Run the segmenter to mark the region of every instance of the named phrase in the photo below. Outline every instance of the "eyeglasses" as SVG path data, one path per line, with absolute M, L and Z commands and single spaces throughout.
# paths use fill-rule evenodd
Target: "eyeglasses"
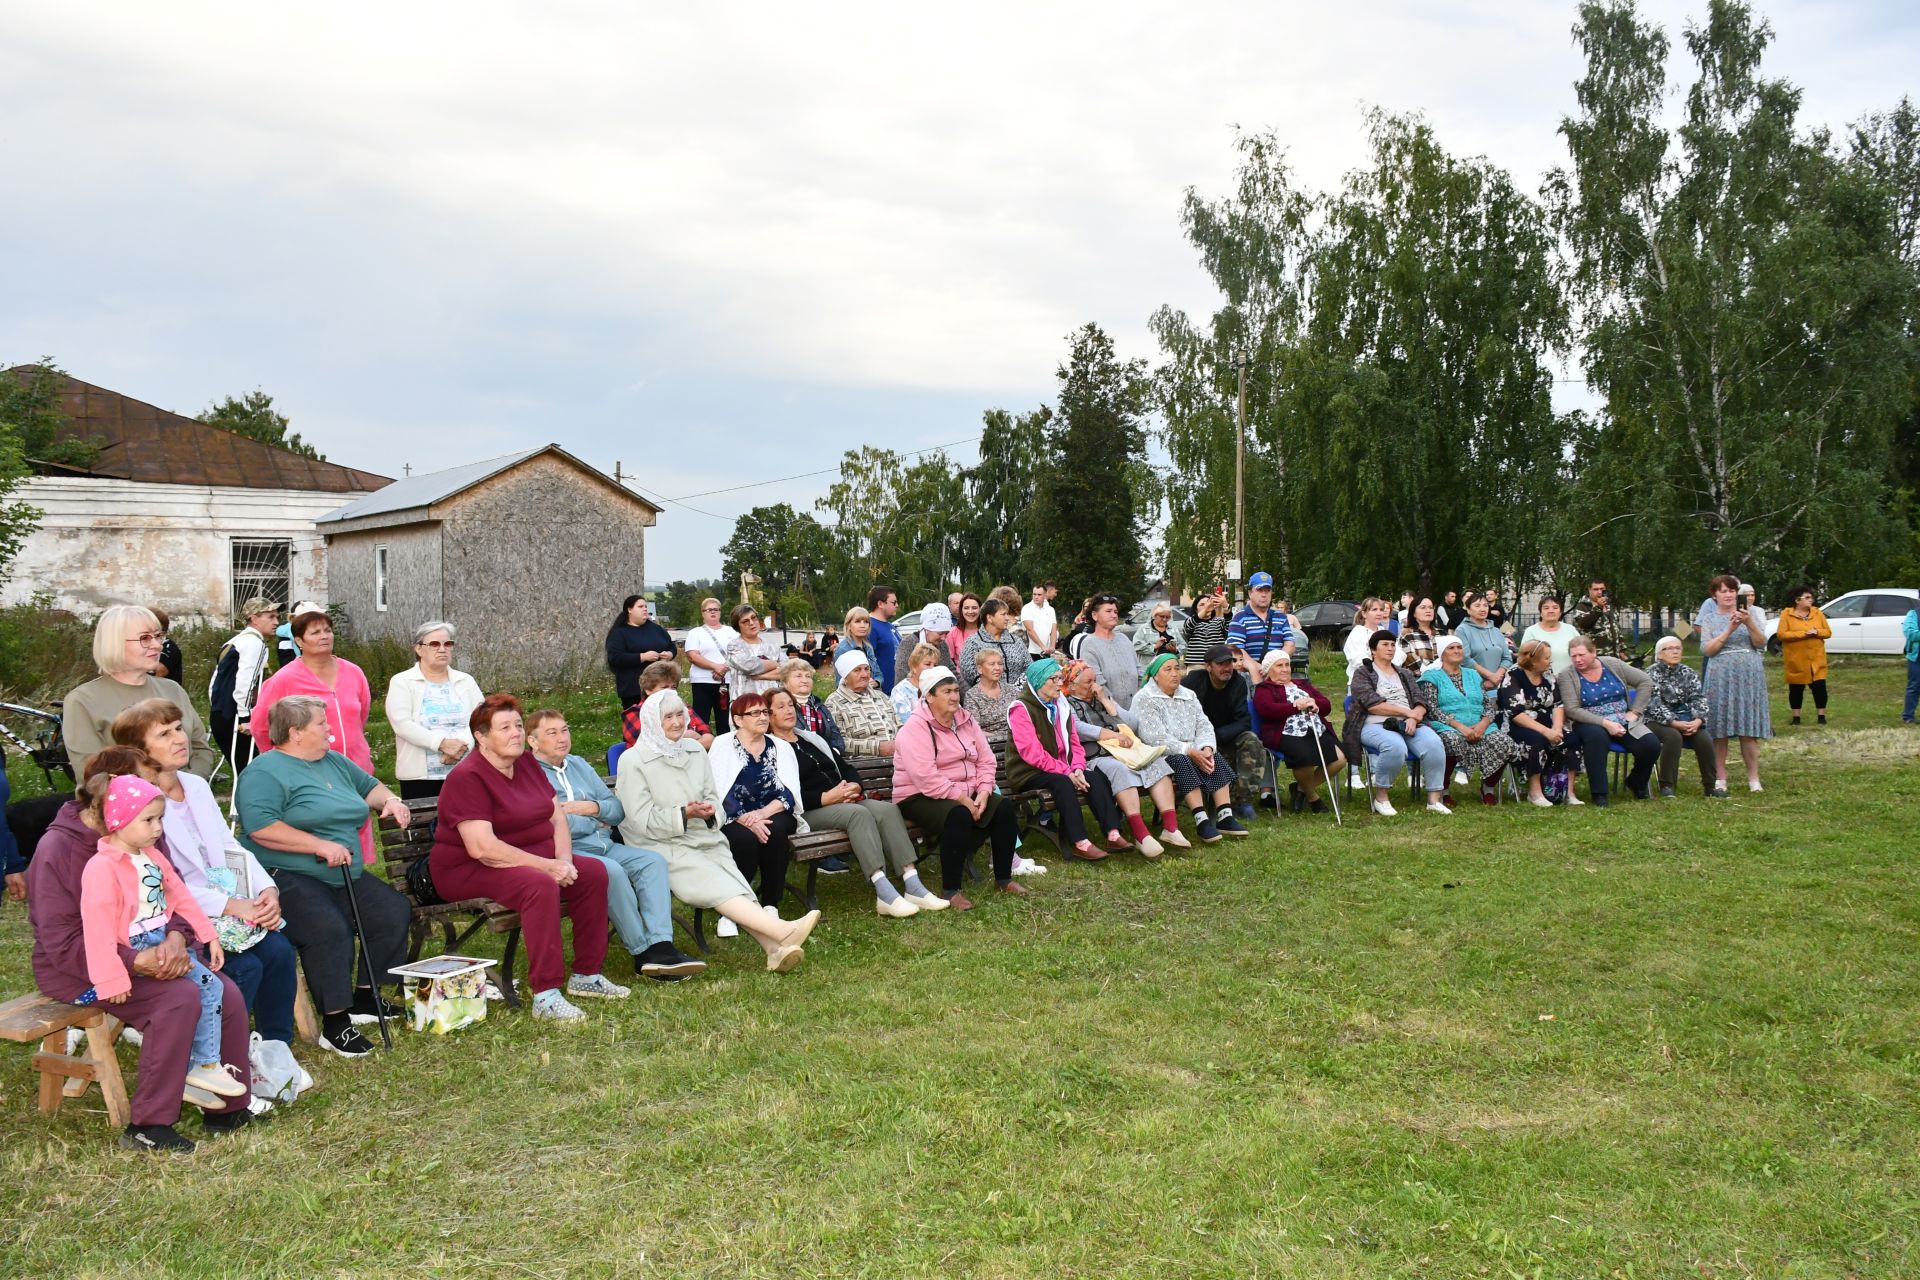
M 735 718 L 758 716 L 770 716 L 770 710 L 764 707 L 761 707 L 735 713 Z
M 146 632 L 128 637 L 128 642 L 144 646 L 152 644 L 158 644 L 163 642 L 165 633 L 151 632 Z
M 419 642 L 420 646 L 432 649 L 445 649 L 450 650 L 455 647 L 455 642 L 448 640 L 446 641 L 423 641 Z

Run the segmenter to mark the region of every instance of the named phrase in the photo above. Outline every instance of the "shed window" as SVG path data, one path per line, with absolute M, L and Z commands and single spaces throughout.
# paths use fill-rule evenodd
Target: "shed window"
M 377 612 L 385 612 L 388 608 L 388 547 L 383 544 L 377 544 L 374 549 L 375 567 L 375 608 Z
M 285 603 L 289 599 L 292 544 L 291 539 L 231 539 L 230 544 L 230 608 L 236 623 L 244 623 L 242 612 L 245 602 L 257 596 Z

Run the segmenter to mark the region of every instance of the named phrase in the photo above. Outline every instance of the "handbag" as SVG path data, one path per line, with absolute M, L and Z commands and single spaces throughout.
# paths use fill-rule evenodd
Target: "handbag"
M 1126 767 L 1137 772 L 1143 769 L 1166 754 L 1165 744 L 1146 744 L 1135 739 L 1130 745 L 1111 745 L 1102 747 L 1106 753 Z
M 442 904 L 445 900 L 440 896 L 432 879 L 429 856 L 423 855 L 410 861 L 407 865 L 404 875 L 407 894 L 417 906 L 429 906 Z

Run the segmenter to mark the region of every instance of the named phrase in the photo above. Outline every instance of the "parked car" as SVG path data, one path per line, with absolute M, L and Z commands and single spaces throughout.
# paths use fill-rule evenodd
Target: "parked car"
M 1920 604 L 1920 589 L 1875 588 L 1844 593 L 1821 607 L 1834 634 L 1825 644 L 1829 653 L 1902 654 L 1906 645 L 1901 628 L 1905 616 Z M 1776 656 L 1781 652 L 1776 635 L 1778 614 L 1769 613 L 1763 628 L 1767 638 L 1767 651 Z
M 1331 647 L 1337 649 L 1342 645 L 1357 620 L 1359 609 L 1357 602 L 1341 600 L 1324 600 L 1299 607 L 1294 611 L 1311 645 L 1321 648 Z

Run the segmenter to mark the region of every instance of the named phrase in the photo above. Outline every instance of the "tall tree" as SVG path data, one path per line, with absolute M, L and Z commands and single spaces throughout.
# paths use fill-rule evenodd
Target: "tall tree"
M 1423 121 L 1374 112 L 1370 117 L 1371 165 L 1349 176 L 1342 192 L 1325 203 L 1325 235 L 1313 253 L 1311 313 L 1288 376 L 1294 408 L 1292 481 L 1281 495 L 1281 516 L 1297 530 L 1296 563 L 1309 579 L 1349 590 L 1407 585 L 1430 591 L 1478 580 L 1532 578 L 1547 544 L 1543 515 L 1556 496 L 1565 425 L 1552 409 L 1550 352 L 1566 339 L 1567 314 L 1554 277 L 1553 242 L 1543 209 L 1488 160 L 1448 155 Z
M 788 503 L 753 508 L 738 518 L 732 537 L 723 547 L 723 576 L 730 590 L 718 594 L 727 599 L 737 592 L 742 571 L 751 571 L 760 582 L 762 592 L 786 613 L 811 618 L 818 612 L 823 579 L 832 553 L 828 533 L 813 516 L 795 511 Z
M 1219 582 L 1234 548 L 1236 425 L 1240 363 L 1247 363 L 1246 553 L 1290 581 L 1295 573 L 1288 526 L 1279 513 L 1292 443 L 1283 428 L 1286 383 L 1276 375 L 1288 366 L 1301 325 L 1314 199 L 1295 187 L 1283 148 L 1271 132 L 1253 132 L 1236 138 L 1241 161 L 1233 194 L 1213 202 L 1188 189 L 1182 206 L 1182 228 L 1225 302 L 1203 327 L 1175 308 L 1162 307 L 1149 322 L 1166 358 L 1155 376 L 1154 397 L 1164 424 L 1159 436 L 1170 458 L 1163 487 L 1168 520 L 1163 567 L 1170 578 L 1194 582 Z
M 1125 605 L 1137 598 L 1144 584 L 1144 562 L 1138 504 L 1133 489 L 1133 470 L 1144 461 L 1145 432 L 1142 424 L 1148 387 L 1145 361 L 1120 361 L 1109 336 L 1091 322 L 1071 335 L 1069 358 L 1058 368 L 1059 402 L 1046 465 L 1034 489 L 1026 567 L 1028 577 L 1043 576 L 1056 580 L 1069 600 L 1105 590 L 1119 595 Z
M 733 597 L 724 582 L 710 579 L 700 579 L 692 581 L 671 580 L 659 594 L 659 612 L 663 612 L 673 626 L 685 628 L 699 625 L 701 620 L 699 605 L 704 598 L 712 597 L 728 603 Z M 736 578 L 734 591 L 738 592 Z
M 324 460 L 324 455 L 297 434 L 289 431 L 290 419 L 273 409 L 273 398 L 259 388 L 240 398 L 229 396 L 198 415 L 198 421 L 229 430 L 258 441 L 285 449 L 314 460 Z
M 1873 572 L 1903 540 L 1887 499 L 1892 428 L 1910 409 L 1915 350 L 1905 322 L 1910 289 L 1885 203 L 1873 182 L 1839 159 L 1825 135 L 1798 130 L 1799 90 L 1760 71 L 1771 33 L 1739 0 L 1710 0 L 1705 23 L 1687 28 L 1684 44 L 1698 69 L 1677 130 L 1663 123 L 1668 38 L 1624 0 L 1588 0 L 1573 31 L 1588 66 L 1576 89 L 1579 112 L 1561 123 L 1571 163 L 1548 178 L 1547 191 L 1572 258 L 1572 286 L 1585 320 L 1584 364 L 1606 408 L 1576 444 L 1573 535 L 1630 594 L 1691 597 L 1706 572 L 1736 570 L 1776 591 L 1801 578 L 1839 580 Z
M 978 463 L 963 472 L 968 520 L 960 552 L 960 579 L 967 586 L 981 590 L 1004 584 L 1020 586 L 1024 595 L 1026 584 L 1018 581 L 1031 527 L 1024 518 L 1045 458 L 1052 411 L 1047 406 L 1016 415 L 998 408 L 985 411 Z

